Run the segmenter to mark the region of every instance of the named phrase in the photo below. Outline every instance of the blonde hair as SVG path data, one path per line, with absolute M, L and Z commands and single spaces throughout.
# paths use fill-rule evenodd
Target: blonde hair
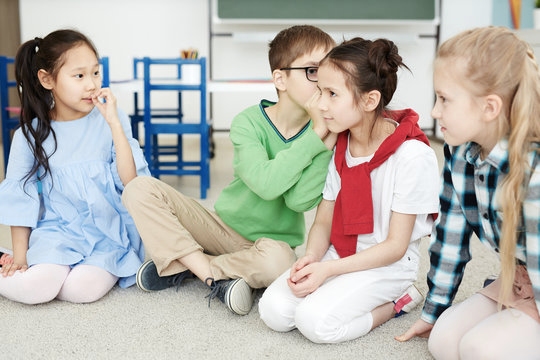
M 462 79 L 465 85 L 474 95 L 483 96 L 493 94 L 497 95 L 503 100 L 503 108 L 498 119 L 498 139 L 508 138 L 508 151 L 509 171 L 499 192 L 499 198 L 504 216 L 499 242 L 501 261 L 501 303 L 505 303 L 512 292 L 516 265 L 515 258 L 515 250 L 521 227 L 522 206 L 528 184 L 530 169 L 528 155 L 532 148 L 532 143 L 540 141 L 540 73 L 531 47 L 507 28 L 490 26 L 465 31 L 443 43 L 437 52 L 437 59 L 464 59 L 466 64 Z

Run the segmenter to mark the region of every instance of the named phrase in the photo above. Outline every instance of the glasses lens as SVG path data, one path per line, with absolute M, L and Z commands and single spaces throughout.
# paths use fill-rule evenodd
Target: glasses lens
M 318 68 L 316 67 L 309 67 L 307 68 L 306 69 L 306 75 L 308 80 L 313 82 L 317 82 L 318 80 L 317 74 L 318 72 Z

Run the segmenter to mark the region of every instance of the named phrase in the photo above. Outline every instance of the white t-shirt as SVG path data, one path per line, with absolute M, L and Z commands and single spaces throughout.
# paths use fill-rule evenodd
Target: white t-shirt
M 439 199 L 438 195 L 440 180 L 437 159 L 433 150 L 423 142 L 416 140 L 407 140 L 383 164 L 371 172 L 374 230 L 372 234 L 359 234 L 357 244 L 357 252 L 370 247 L 385 240 L 389 231 L 391 211 L 408 214 L 418 214 L 411 236 L 411 244 L 406 254 L 418 256 L 418 239 L 430 234 L 432 230 L 433 219 L 430 214 L 437 213 L 439 209 Z M 335 166 L 334 155 L 329 165 L 329 170 L 323 192 L 323 199 L 335 201 L 341 187 L 341 180 Z M 351 156 L 348 145 L 346 153 L 346 164 L 350 167 L 369 161 L 373 156 L 355 158 Z

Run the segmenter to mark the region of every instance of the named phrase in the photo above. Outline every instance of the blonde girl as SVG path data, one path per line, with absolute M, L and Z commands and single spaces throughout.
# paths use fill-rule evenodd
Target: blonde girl
M 440 48 L 434 66 L 434 87 L 438 98 L 431 114 L 438 120 L 446 142 L 440 217 L 434 231 L 430 248 L 431 267 L 428 276 L 429 290 L 421 318 L 403 335 L 396 338 L 403 341 L 415 336 L 429 336 L 429 349 L 436 359 L 530 359 L 540 357 L 540 235 L 540 171 L 537 166 L 540 135 L 540 80 L 537 64 L 530 46 L 508 29 L 500 27 L 484 27 L 463 32 L 445 42 Z M 460 304 L 450 306 L 463 277 L 465 266 L 470 259 L 470 239 L 474 233 L 484 244 L 501 255 L 501 275 L 497 280 Z

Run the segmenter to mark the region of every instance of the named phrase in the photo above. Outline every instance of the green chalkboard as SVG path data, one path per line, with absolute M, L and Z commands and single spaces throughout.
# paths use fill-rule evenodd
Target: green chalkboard
M 260 19 L 269 20 L 292 19 L 339 20 L 433 20 L 437 18 L 435 0 L 217 0 L 217 17 L 224 20 L 243 20 Z

